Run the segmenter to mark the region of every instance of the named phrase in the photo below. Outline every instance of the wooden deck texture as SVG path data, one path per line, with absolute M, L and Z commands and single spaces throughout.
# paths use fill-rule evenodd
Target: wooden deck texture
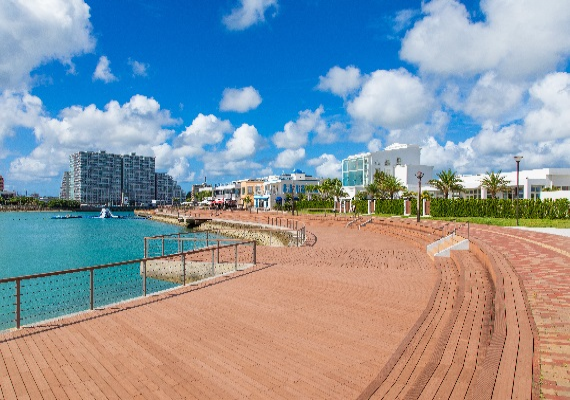
M 307 242 L 300 248 L 258 247 L 257 267 L 185 288 L 1 335 L 0 340 L 0 386 L 2 398 L 190 398 L 289 399 L 293 398 L 426 399 L 451 398 L 495 399 L 570 398 L 570 274 L 570 239 L 503 228 L 472 226 L 470 230 L 471 248 L 469 252 L 452 252 L 452 258 L 431 260 L 425 247 L 452 229 L 447 222 L 369 218 L 350 223 L 351 217 L 297 217 L 241 212 L 222 212 L 217 218 L 252 221 L 262 224 L 277 223 L 289 226 L 307 224 Z

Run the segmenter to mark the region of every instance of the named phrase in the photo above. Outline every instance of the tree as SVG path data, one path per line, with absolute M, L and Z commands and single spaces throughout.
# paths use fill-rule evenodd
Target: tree
M 332 197 L 337 201 L 341 197 L 345 197 L 349 195 L 344 191 L 341 180 L 337 178 L 325 178 L 319 187 L 319 189 L 322 195 L 323 199 L 328 199 Z
M 389 195 L 390 199 L 394 199 L 394 195 L 397 193 L 406 189 L 398 178 L 395 177 L 390 175 L 387 175 L 382 183 L 381 189 Z
M 481 180 L 481 186 L 486 188 L 489 193 L 494 200 L 498 192 L 504 192 L 508 190 L 508 186 L 510 182 L 507 178 L 501 175 L 501 170 L 496 174 L 493 171 L 485 173 L 488 175 Z
M 319 185 L 314 185 L 310 184 L 305 186 L 305 191 L 309 200 L 311 200 L 313 195 L 319 193 Z
M 200 192 L 196 193 L 195 200 L 198 202 L 200 202 L 206 198 L 211 197 L 212 195 L 212 191 L 208 190 L 206 191 L 198 191 Z
M 359 192 L 361 193 L 365 193 L 370 197 L 373 199 L 379 199 L 383 197 L 383 194 L 379 184 L 375 181 L 366 186 L 366 187 L 364 192 Z
M 429 184 L 437 188 L 442 191 L 445 199 L 449 198 L 449 193 L 457 192 L 461 192 L 464 188 L 461 184 L 462 181 L 457 174 L 450 169 L 446 171 L 442 171 L 437 175 L 438 179 L 432 179 L 428 181 Z
M 252 200 L 250 196 L 249 195 L 247 196 L 243 199 L 243 203 L 245 204 L 246 208 L 250 208 L 249 207 L 252 202 Z

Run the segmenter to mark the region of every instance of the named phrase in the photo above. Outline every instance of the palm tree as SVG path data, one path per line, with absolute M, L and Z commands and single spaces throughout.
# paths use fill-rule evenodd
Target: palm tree
M 250 196 L 248 196 L 250 195 L 246 196 L 243 200 L 244 205 L 245 203 L 246 209 L 250 207 L 249 206 L 252 202 L 252 200 Z
M 449 198 L 449 193 L 458 192 L 462 191 L 464 189 L 461 183 L 462 181 L 457 174 L 450 169 L 446 171 L 442 171 L 437 175 L 438 179 L 432 179 L 428 181 L 429 184 L 439 189 L 443 194 L 445 199 Z
M 366 186 L 365 191 L 360 193 L 366 193 L 366 194 L 374 199 L 378 199 L 382 197 L 382 191 L 380 187 L 377 182 L 372 182 L 372 183 Z
M 382 190 L 388 194 L 390 198 L 390 199 L 394 199 L 394 195 L 397 193 L 406 189 L 403 185 L 401 181 L 397 178 L 393 176 L 389 175 L 387 175 L 383 181 L 381 186 Z
M 305 186 L 305 191 L 307 195 L 307 197 L 309 201 L 311 200 L 313 195 L 319 192 L 319 185 L 314 185 L 310 184 Z
M 487 176 L 481 180 L 481 186 L 486 188 L 489 194 L 490 193 L 492 198 L 495 199 L 498 192 L 504 192 L 508 190 L 508 186 L 510 181 L 505 178 L 507 177 L 501 176 L 501 169 L 496 175 L 493 171 L 487 172 Z

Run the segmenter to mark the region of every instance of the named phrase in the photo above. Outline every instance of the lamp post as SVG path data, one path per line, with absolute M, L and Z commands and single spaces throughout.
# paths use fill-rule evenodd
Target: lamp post
M 417 221 L 419 224 L 420 220 L 420 211 L 421 191 L 421 179 L 423 178 L 424 174 L 421 170 L 416 173 L 416 177 L 418 178 L 418 190 L 417 209 Z
M 514 156 L 514 158 L 516 162 L 516 192 L 515 190 L 516 196 L 516 226 L 519 226 L 519 171 L 520 161 L 522 160 L 523 156 Z

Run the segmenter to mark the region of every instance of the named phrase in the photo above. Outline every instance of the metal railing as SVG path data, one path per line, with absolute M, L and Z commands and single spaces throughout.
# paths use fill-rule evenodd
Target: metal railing
M 0 279 L 0 331 L 13 328 L 20 329 L 22 325 L 37 323 L 85 311 L 158 292 L 227 273 L 256 264 L 256 242 L 232 239 L 208 238 L 206 247 L 196 249 L 197 242 L 203 242 L 203 238 L 189 238 L 177 234 L 160 237 L 145 238 L 145 256 L 139 259 L 66 270 Z M 161 245 L 162 254 L 154 257 L 148 257 L 148 245 L 150 241 L 158 241 Z M 179 249 L 173 253 L 168 251 L 170 247 Z M 174 246 L 168 246 L 168 242 L 175 242 Z

